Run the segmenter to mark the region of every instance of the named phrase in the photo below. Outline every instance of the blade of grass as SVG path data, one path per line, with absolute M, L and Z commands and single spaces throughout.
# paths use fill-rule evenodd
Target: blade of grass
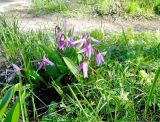
M 87 113 L 86 113 L 81 104 L 73 90 L 68 83 L 68 88 L 69 88 L 73 96 L 77 102 L 79 106 L 82 110 L 85 116 L 88 117 Z
M 158 80 L 160 73 L 160 69 L 159 67 L 155 77 L 151 87 L 150 89 L 149 96 L 147 100 L 145 105 L 144 118 L 146 118 L 147 114 L 148 108 L 150 105 L 151 100 L 154 94 L 154 92 L 156 88 L 156 84 Z

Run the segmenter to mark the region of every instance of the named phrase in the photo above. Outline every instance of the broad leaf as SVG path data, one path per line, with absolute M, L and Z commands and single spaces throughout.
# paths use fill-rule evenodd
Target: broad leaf
M 20 111 L 21 111 L 20 106 L 20 102 L 19 97 L 14 104 L 13 106 L 8 113 L 6 118 L 5 118 L 4 122 L 18 122 L 19 121 Z
M 14 87 L 10 87 L 12 88 L 9 88 L 2 99 L 2 100 L 0 104 L 0 119 L 1 119 L 4 113 L 5 112 L 8 105 L 14 93 Z
M 77 68 L 79 67 L 77 66 L 72 62 L 73 61 L 66 57 L 63 57 L 63 59 L 70 71 L 73 73 L 77 80 L 79 80 L 79 73 Z

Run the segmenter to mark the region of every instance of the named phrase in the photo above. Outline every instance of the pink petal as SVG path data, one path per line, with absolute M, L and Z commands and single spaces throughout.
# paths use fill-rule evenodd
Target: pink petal
M 88 78 L 88 65 L 86 61 L 84 61 L 83 64 L 83 72 L 84 78 Z
M 86 48 L 84 48 L 77 53 L 84 53 L 88 51 L 88 49 Z
M 42 69 L 44 66 L 43 62 L 41 62 L 40 67 L 39 65 L 38 70 Z
M 79 68 L 78 66 L 78 72 L 80 72 L 83 68 L 83 64 L 80 64 Z
M 47 59 L 44 59 L 43 61 L 52 66 L 55 66 L 55 64 L 51 61 Z
M 104 59 L 102 54 L 100 53 L 98 53 L 96 57 L 96 63 L 98 66 L 105 61 L 104 60 Z
M 90 43 L 88 46 L 88 57 L 89 61 L 91 58 L 91 54 L 94 52 L 92 47 Z
M 86 41 L 86 39 L 82 39 L 72 42 L 73 45 L 77 45 L 81 47 L 83 46 L 83 45 Z

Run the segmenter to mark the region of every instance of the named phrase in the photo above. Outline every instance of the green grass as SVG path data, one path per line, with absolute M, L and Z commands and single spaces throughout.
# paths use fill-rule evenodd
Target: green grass
M 37 12 L 40 13 L 63 13 L 74 16 L 78 14 L 78 16 L 81 14 L 96 14 L 102 16 L 110 15 L 114 17 L 122 17 L 124 16 L 136 18 L 152 18 L 159 17 L 157 16 L 159 12 L 157 5 L 158 7 L 159 1 L 159 0 L 135 0 L 123 0 L 125 1 L 117 0 L 79 0 L 81 1 L 75 0 L 69 0 L 67 1 L 63 0 L 57 1 L 59 0 L 34 0 L 32 3 L 32 7 L 34 12 L 37 13 Z
M 57 12 L 58 13 L 64 12 L 68 10 L 69 8 L 68 7 L 68 3 L 66 1 L 62 0 L 35 0 L 31 3 L 33 4 L 31 5 L 34 11 L 36 12 L 51 13 Z
M 135 1 L 131 0 L 127 0 L 123 1 L 117 0 L 101 0 L 99 1 L 98 1 L 96 5 L 97 7 L 96 12 L 101 15 L 112 14 L 110 15 L 114 14 L 118 16 L 122 16 L 126 15 L 130 17 L 138 17 L 138 18 L 142 17 L 142 18 L 155 16 L 155 12 L 156 13 L 154 9 L 154 8 L 157 4 L 158 6 L 159 0 L 151 1 L 153 0 L 133 0 Z M 118 5 L 120 5 L 120 7 L 116 7 L 116 3 Z
M 94 64 L 92 60 L 89 65 L 89 79 L 84 79 L 81 72 L 77 74 L 76 67 L 80 64 L 76 62 L 81 59 L 74 50 L 67 50 L 63 52 L 56 50 L 54 40 L 51 44 L 48 40 L 54 37 L 54 32 L 47 33 L 40 31 L 33 31 L 25 32 L 18 30 L 16 21 L 11 23 L 4 19 L 0 24 L 0 36 L 1 40 L 0 44 L 2 47 L 4 57 L 5 55 L 6 62 L 4 62 L 4 70 L 9 67 L 10 62 L 19 65 L 21 61 L 23 65 L 21 73 L 19 73 L 17 77 L 7 84 L 3 78 L 0 78 L 2 91 L 0 94 L 0 107 L 5 108 L 0 110 L 0 120 L 8 120 L 15 116 L 17 119 L 19 114 L 21 121 L 29 121 L 31 118 L 30 114 L 32 110 L 32 120 L 37 121 L 118 121 L 159 121 L 160 113 L 160 102 L 159 98 L 160 90 L 160 73 L 159 69 L 160 65 L 160 32 L 155 32 L 151 33 L 147 32 L 135 33 L 130 30 L 121 32 L 116 34 L 106 33 L 102 30 L 94 30 L 88 33 L 94 38 L 98 39 L 102 42 L 94 48 L 99 49 L 100 52 L 107 51 L 107 55 L 105 57 L 106 64 L 104 64 L 99 67 Z M 56 62 L 56 68 L 48 67 L 40 72 L 36 71 L 39 65 L 31 61 L 42 59 L 45 54 L 49 60 Z M 81 37 L 79 35 L 72 38 L 77 39 Z M 70 34 L 68 31 L 67 33 L 68 37 Z M 16 116 L 14 112 L 17 112 Z

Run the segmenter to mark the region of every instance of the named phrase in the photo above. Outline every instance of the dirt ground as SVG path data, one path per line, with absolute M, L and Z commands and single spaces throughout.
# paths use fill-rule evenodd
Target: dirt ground
M 113 22 L 113 20 L 108 17 L 106 17 L 102 19 L 99 17 L 95 17 L 91 15 L 82 15 L 84 16 L 68 17 L 67 18 L 68 26 L 66 27 L 71 28 L 74 26 L 75 26 L 77 32 L 83 32 L 95 29 L 100 29 L 101 27 L 107 32 L 118 32 L 122 31 L 122 28 L 127 29 L 129 28 L 132 29 L 137 32 L 142 31 L 155 31 L 160 29 L 160 19 L 154 20 L 134 20 L 130 19 L 130 20 L 119 19 Z M 16 15 L 19 20 L 19 25 L 18 25 L 21 30 L 25 30 L 25 31 L 29 30 L 46 29 L 52 29 L 57 25 L 59 25 L 59 23 L 62 23 L 65 17 L 62 15 L 55 14 L 43 15 L 44 14 L 37 16 L 33 15 L 30 9 L 30 0 L 8 0 L 8 2 L 4 0 L 5 1 L 0 0 L 0 8 L 1 16 L 5 15 L 6 16 L 10 18 L 12 18 Z
M 99 29 L 102 27 L 105 31 L 112 32 L 118 32 L 122 30 L 122 28 L 126 29 L 130 28 L 137 32 L 138 31 L 155 31 L 160 29 L 160 21 L 158 20 L 146 21 L 148 20 L 139 21 L 135 20 L 129 21 L 131 20 L 118 20 L 113 22 L 112 20 L 108 20 L 108 18 L 102 19 L 98 17 L 84 16 L 80 17 L 75 17 L 67 18 L 68 26 L 68 28 L 73 28 L 71 27 L 75 26 L 76 30 L 80 32 L 87 31 L 95 29 Z M 22 17 L 20 17 L 20 22 L 19 27 L 25 30 L 32 29 L 40 29 L 38 28 L 45 29 L 51 29 L 63 21 L 64 17 L 63 16 L 55 15 L 43 15 L 35 17 L 29 17 L 26 15 Z

